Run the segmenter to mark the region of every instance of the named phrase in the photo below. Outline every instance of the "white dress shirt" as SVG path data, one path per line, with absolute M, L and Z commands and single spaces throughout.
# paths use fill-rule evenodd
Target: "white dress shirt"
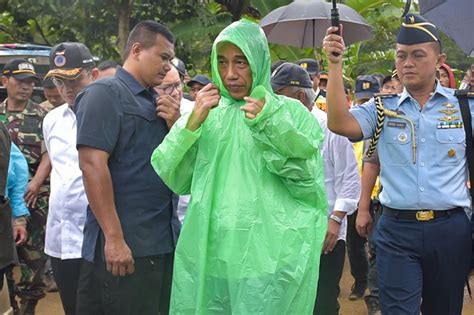
M 183 97 L 181 100 L 180 107 L 180 112 L 181 116 L 183 116 L 191 113 L 194 107 L 195 103 L 194 101 L 191 101 Z
M 183 196 L 179 196 L 179 201 L 177 207 L 177 212 L 179 221 L 183 224 L 185 215 L 186 214 L 191 195 L 181 195 Z M 183 116 L 191 113 L 194 107 L 195 103 L 195 101 L 190 101 L 183 97 L 181 100 L 180 108 L 180 112 L 181 116 Z
M 86 210 L 88 203 L 82 179 L 82 173 L 79 167 L 78 152 L 76 148 L 76 142 L 77 130 L 75 113 L 65 104 L 54 109 L 45 116 L 43 123 L 43 131 L 44 139 L 52 166 L 52 170 L 50 178 L 50 188 L 49 209 L 46 228 L 45 253 L 50 256 L 62 259 L 74 259 L 81 258 L 84 225 L 86 217 Z
M 361 183 L 357 161 L 352 143 L 345 137 L 337 135 L 327 128 L 327 118 L 326 113 L 314 106 L 312 113 L 318 121 L 321 127 L 325 132 L 325 136 L 322 153 L 323 155 L 325 175 L 325 188 L 327 193 L 328 203 L 328 215 L 331 215 L 335 210 L 345 212 L 349 215 L 356 211 L 361 191 Z M 346 240 L 347 220 L 348 219 L 344 218 L 340 228 L 338 240 Z

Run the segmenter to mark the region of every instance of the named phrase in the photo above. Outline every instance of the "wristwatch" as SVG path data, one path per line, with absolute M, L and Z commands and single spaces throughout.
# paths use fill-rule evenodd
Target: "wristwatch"
M 335 215 L 336 214 L 331 214 L 329 218 L 338 223 L 338 224 L 342 224 L 342 219 Z
M 27 216 L 21 216 L 13 218 L 13 226 L 23 225 L 27 225 Z

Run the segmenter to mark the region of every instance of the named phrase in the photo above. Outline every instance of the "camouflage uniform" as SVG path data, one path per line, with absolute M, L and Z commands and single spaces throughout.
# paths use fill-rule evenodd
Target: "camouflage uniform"
M 19 283 L 15 286 L 11 270 L 8 277 L 10 288 L 10 292 L 14 301 L 15 294 L 19 296 L 22 300 L 32 300 L 37 301 L 45 296 L 44 273 L 44 268 L 47 257 L 44 251 L 45 228 L 46 224 L 48 206 L 49 190 L 49 182 L 47 179 L 39 190 L 36 208 L 29 208 L 31 214 L 27 226 L 29 237 L 27 243 L 17 249 L 20 261 L 21 271 L 21 278 Z M 0 104 L 0 120 L 4 121 L 10 134 L 12 140 L 19 148 L 26 158 L 28 163 L 30 179 L 34 176 L 41 161 L 41 156 L 46 150 L 43 139 L 42 130 L 42 121 L 47 112 L 37 104 L 29 100 L 25 109 L 21 112 L 9 112 L 7 109 L 7 99 Z

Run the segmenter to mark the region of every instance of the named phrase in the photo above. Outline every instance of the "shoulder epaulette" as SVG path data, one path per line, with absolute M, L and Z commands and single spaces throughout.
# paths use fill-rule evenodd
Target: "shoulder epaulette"
M 400 94 L 393 93 L 389 94 L 383 93 L 376 93 L 375 92 L 374 97 L 387 98 L 398 97 L 399 95 Z
M 470 98 L 474 98 L 474 92 L 467 90 L 456 90 L 455 92 L 455 96 L 458 96 Z

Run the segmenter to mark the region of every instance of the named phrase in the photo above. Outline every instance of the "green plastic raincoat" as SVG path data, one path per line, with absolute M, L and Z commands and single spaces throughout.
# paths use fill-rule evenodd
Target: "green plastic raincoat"
M 181 118 L 153 154 L 151 160 L 154 170 L 176 194 L 191 194 L 191 199 L 175 255 L 171 305 L 171 314 L 312 314 L 317 286 L 320 256 L 327 225 L 327 207 L 321 153 L 323 134 L 316 120 L 298 101 L 273 94 L 270 83 L 270 57 L 266 37 L 258 25 L 245 19 L 232 24 L 222 31 L 213 44 L 212 53 L 212 77 L 222 96 L 219 106 L 211 110 L 204 124 L 194 133 L 185 128 L 188 117 Z M 253 75 L 253 88 L 261 84 L 267 90 L 263 110 L 252 120 L 245 118 L 245 113 L 239 108 L 246 102 L 232 99 L 222 82 L 218 73 L 216 51 L 217 45 L 225 40 L 239 47 L 248 59 Z

